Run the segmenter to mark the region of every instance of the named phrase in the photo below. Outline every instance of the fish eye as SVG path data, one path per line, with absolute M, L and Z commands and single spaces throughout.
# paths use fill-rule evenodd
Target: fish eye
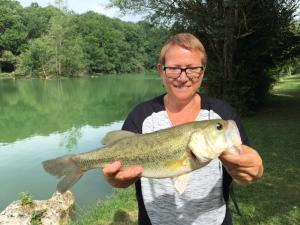
M 218 130 L 222 130 L 223 129 L 223 125 L 221 123 L 217 123 L 216 127 Z

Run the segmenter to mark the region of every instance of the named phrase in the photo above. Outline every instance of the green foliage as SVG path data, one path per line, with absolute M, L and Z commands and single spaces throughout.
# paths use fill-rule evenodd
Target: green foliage
M 251 110 L 256 110 L 264 101 L 271 87 L 275 80 L 270 71 L 292 59 L 298 57 L 300 53 L 299 48 L 300 34 L 294 18 L 296 10 L 299 5 L 299 0 L 285 0 L 279 1 L 275 0 L 257 1 L 248 0 L 192 1 L 177 1 L 172 3 L 168 3 L 163 0 L 152 0 L 148 1 L 138 0 L 111 0 L 112 4 L 118 7 L 124 12 L 139 12 L 148 13 L 150 20 L 154 23 L 162 24 L 171 28 L 174 33 L 181 32 L 190 32 L 199 37 L 207 49 L 209 61 L 206 75 L 207 79 L 207 83 L 206 87 L 210 95 L 223 98 L 231 103 L 242 113 L 248 114 Z
M 31 6 L 26 8 L 22 8 L 20 4 L 16 1 L 6 0 L 1 0 L 0 11 L 0 55 L 3 59 L 3 52 L 7 51 L 12 52 L 13 56 L 18 56 L 22 51 L 23 53 L 28 44 L 32 39 L 37 38 L 44 34 L 48 28 L 49 18 L 59 11 L 52 7 L 42 8 L 36 4 L 32 4 Z M 0 62 L 0 68 L 2 68 L 4 72 L 12 72 L 15 68 L 15 59 L 13 60 L 4 62 Z
M 44 214 L 46 213 L 47 209 L 42 209 L 44 210 L 35 210 L 32 212 L 31 219 L 30 221 L 31 225 L 39 225 L 41 224 L 41 220 Z
M 113 195 L 108 200 L 99 202 L 96 206 L 87 211 L 82 213 L 82 215 L 72 222 L 71 225 L 99 224 L 103 224 L 128 225 L 137 224 L 137 206 L 135 198 L 135 191 L 133 187 L 125 189 L 114 189 Z
M 85 70 L 84 54 L 82 48 L 81 37 L 69 29 L 69 17 L 66 15 L 57 15 L 59 16 L 52 17 L 50 21 L 50 28 L 46 37 L 48 41 L 49 46 L 52 50 L 52 54 L 49 62 L 52 66 L 49 72 L 59 76 L 66 74 L 70 76 L 79 75 Z
M 20 52 L 22 45 L 26 42 L 27 32 L 22 20 L 22 8 L 18 2 L 6 0 L 2 0 L 0 7 L 0 16 L 1 14 L 0 21 L 0 54 L 4 50 L 8 50 L 15 54 L 21 53 Z
M 74 76 L 84 73 L 86 65 L 82 48 L 82 42 L 80 37 L 67 28 L 69 21 L 67 16 L 60 14 L 52 17 L 50 20 L 50 27 L 47 33 L 43 36 L 32 41 L 27 50 L 20 55 L 17 73 L 21 75 L 36 76 L 46 78 L 52 75 L 57 76 L 67 75 Z
M 32 197 L 29 193 L 25 192 L 21 192 L 20 195 L 20 200 L 22 205 L 24 206 L 28 205 L 31 206 L 33 205 L 33 201 Z
M 54 1 L 58 8 L 51 6 L 43 8 L 36 3 L 30 4 L 32 5 L 23 9 L 18 2 L 4 0 L 4 4 L 0 5 L 1 19 L 0 17 L 0 57 L 3 50 L 10 51 L 19 58 L 16 67 L 16 75 L 19 76 L 47 78 L 54 76 L 79 76 L 87 74 L 107 74 L 139 72 L 156 68 L 157 59 L 161 45 L 166 39 L 168 35 L 167 30 L 155 27 L 144 22 L 140 23 L 134 23 L 124 22 L 118 19 L 112 19 L 94 12 L 88 12 L 84 14 L 78 15 L 68 11 L 65 6 L 65 1 L 62 0 Z M 15 69 L 15 62 L 10 61 L 5 64 L 0 62 L 0 69 L 2 68 L 4 72 L 10 72 Z
M 44 39 L 46 38 L 41 38 L 33 41 L 30 46 L 29 49 L 24 52 L 19 56 L 19 60 L 17 68 L 18 68 L 17 73 L 18 74 L 33 76 L 46 76 L 46 70 L 47 72 L 50 65 L 49 64 L 49 60 L 51 52 L 51 50 Z
M 139 72 L 155 68 L 161 45 L 158 45 L 166 40 L 168 33 L 166 29 L 159 29 L 145 23 L 129 23 L 123 22 L 118 19 L 111 19 L 93 12 L 89 12 L 87 13 L 73 17 L 72 20 L 73 28 L 75 32 L 81 35 L 83 42 L 83 50 L 87 58 L 89 71 L 91 73 L 109 74 L 120 73 Z M 161 40 L 157 40 L 158 33 Z
M 44 8 L 40 7 L 37 3 L 32 3 L 29 7 L 23 8 L 23 22 L 25 26 L 28 33 L 27 38 L 27 42 L 36 38 L 40 37 L 46 33 L 49 27 L 49 22 L 51 18 L 59 13 L 59 10 L 51 6 L 46 7 Z

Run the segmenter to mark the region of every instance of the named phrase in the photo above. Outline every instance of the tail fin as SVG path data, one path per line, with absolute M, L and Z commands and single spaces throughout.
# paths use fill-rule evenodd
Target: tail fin
M 67 191 L 72 185 L 78 181 L 85 171 L 84 171 L 79 167 L 78 167 L 73 159 L 73 155 L 66 155 L 68 156 L 64 156 L 54 159 L 45 161 L 42 163 L 45 170 L 50 174 L 56 176 L 60 178 L 57 188 L 60 193 L 63 193 Z

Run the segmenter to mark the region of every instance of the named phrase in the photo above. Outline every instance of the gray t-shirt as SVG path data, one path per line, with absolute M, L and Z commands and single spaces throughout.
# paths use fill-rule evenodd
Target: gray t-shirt
M 189 224 L 194 225 L 221 224 L 224 219 L 226 207 L 222 192 L 222 166 L 219 159 L 215 159 L 206 166 L 188 174 L 188 184 L 184 193 L 180 194 L 174 189 L 174 181 L 172 178 L 160 179 L 155 179 L 141 178 L 142 193 L 145 206 L 149 217 L 153 225 L 176 225 Z M 148 133 L 171 127 L 172 125 L 169 119 L 166 111 L 161 111 L 156 113 L 154 112 L 145 119 L 142 125 L 142 133 Z M 208 120 L 208 110 L 201 110 L 196 120 Z M 219 115 L 211 111 L 210 114 L 210 119 L 220 119 Z

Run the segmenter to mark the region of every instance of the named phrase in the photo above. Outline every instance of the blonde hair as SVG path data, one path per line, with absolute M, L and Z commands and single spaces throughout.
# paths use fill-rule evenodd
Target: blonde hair
M 159 63 L 163 65 L 165 64 L 165 56 L 167 52 L 171 47 L 175 46 L 179 46 L 186 49 L 193 51 L 199 51 L 204 54 L 203 55 L 202 62 L 205 66 L 207 62 L 207 55 L 204 47 L 200 40 L 193 35 L 189 33 L 180 33 L 171 37 L 164 45 L 161 50 L 159 59 Z

